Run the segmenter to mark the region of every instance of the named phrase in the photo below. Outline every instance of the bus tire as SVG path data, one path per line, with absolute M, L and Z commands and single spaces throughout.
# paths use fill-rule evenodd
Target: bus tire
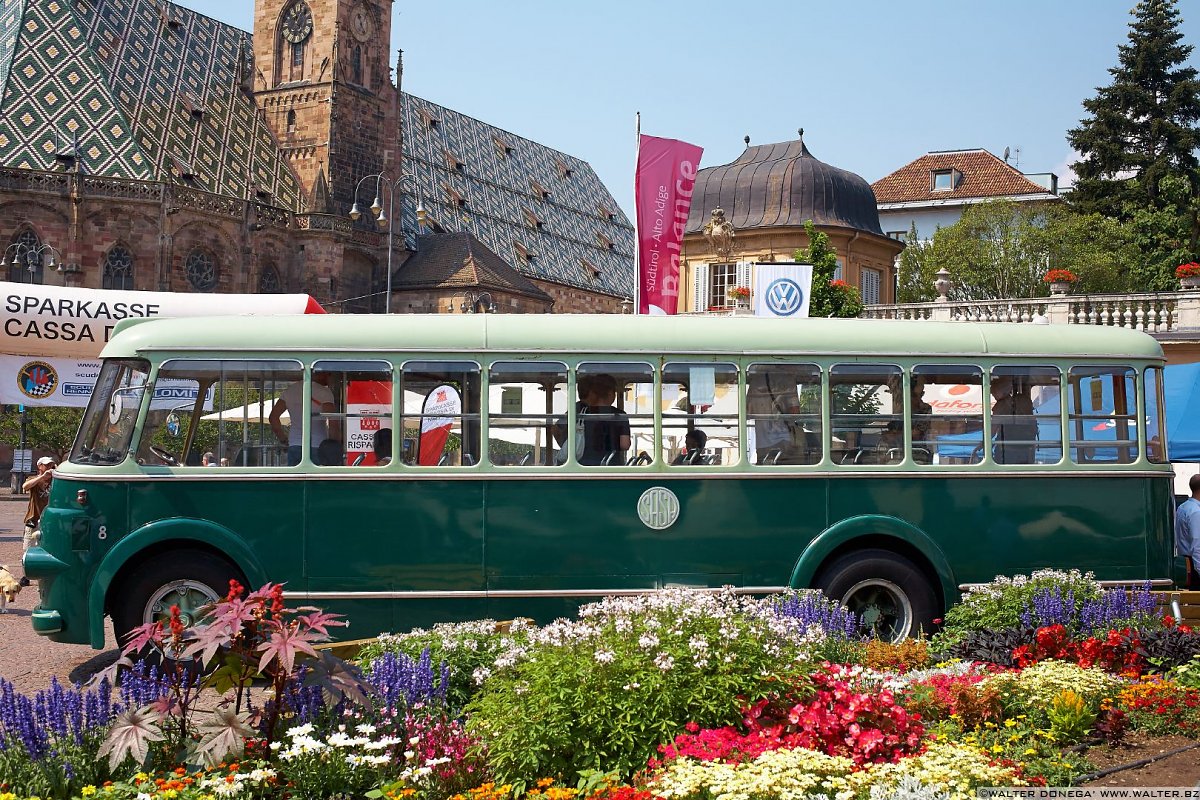
M 931 634 L 935 629 L 934 619 L 938 616 L 937 594 L 925 573 L 908 558 L 888 550 L 872 548 L 845 553 L 821 570 L 814 582 L 814 587 L 863 618 L 864 625 L 878 637 L 893 642 L 921 634 Z
M 205 551 L 185 549 L 160 553 L 137 565 L 123 582 L 120 595 L 113 607 L 112 614 L 114 629 L 119 645 L 123 646 L 129 632 L 150 621 L 169 619 L 171 605 L 179 605 L 185 627 L 199 622 L 202 608 L 226 596 L 230 580 L 235 579 L 244 584 L 245 580 L 236 566 L 221 557 Z M 142 657 L 156 661 L 167 660 L 163 653 L 143 651 Z

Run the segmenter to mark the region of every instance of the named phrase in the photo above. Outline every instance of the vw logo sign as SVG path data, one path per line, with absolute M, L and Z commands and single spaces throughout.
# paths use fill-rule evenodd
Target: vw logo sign
M 664 487 L 650 487 L 640 497 L 637 504 L 637 510 L 639 518 L 645 525 L 653 530 L 663 530 L 670 527 L 677 521 L 680 511 L 680 506 L 677 496 L 670 490 Z
M 765 293 L 765 302 L 768 309 L 776 316 L 790 316 L 796 314 L 803 306 L 804 296 L 802 288 L 794 280 L 787 278 L 779 278 L 769 284 Z

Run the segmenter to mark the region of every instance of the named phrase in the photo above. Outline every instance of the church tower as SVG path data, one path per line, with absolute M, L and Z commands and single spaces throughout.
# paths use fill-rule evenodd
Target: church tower
M 385 170 L 398 174 L 401 149 L 399 91 L 392 81 L 389 65 L 392 0 L 256 0 L 253 37 L 254 56 L 253 91 L 258 105 L 305 190 L 305 211 L 345 215 L 352 204 L 355 186 L 362 176 Z

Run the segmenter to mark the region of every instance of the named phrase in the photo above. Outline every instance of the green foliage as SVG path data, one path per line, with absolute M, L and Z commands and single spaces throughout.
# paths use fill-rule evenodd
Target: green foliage
M 52 452 L 60 461 L 65 459 L 71 448 L 83 414 L 83 409 L 50 407 L 27 407 L 26 442 L 30 448 Z M 0 414 L 0 440 L 15 447 L 20 443 L 20 414 L 12 406 L 6 406 Z
M 1082 104 L 1089 115 L 1067 134 L 1069 143 L 1083 158 L 1073 166 L 1078 177 L 1071 201 L 1083 210 L 1122 217 L 1129 206 L 1159 210 L 1165 208 L 1159 182 L 1171 176 L 1187 179 L 1194 192 L 1200 182 L 1196 152 L 1200 145 L 1200 86 L 1196 69 L 1187 63 L 1193 47 L 1182 43 L 1181 20 L 1175 0 L 1143 0 L 1133 8 L 1127 44 L 1118 46 L 1118 65 L 1109 70 L 1113 80 Z
M 561 621 L 540 630 L 516 665 L 493 674 L 470 707 L 470 729 L 486 741 L 489 763 L 499 784 L 540 776 L 574 780 L 581 769 L 615 770 L 626 777 L 643 768 L 659 743 L 670 741 L 690 720 L 703 727 L 718 727 L 740 721 L 742 704 L 767 696 L 782 676 L 805 684 L 801 645 L 767 615 L 750 613 L 738 598 L 667 593 L 651 598 L 614 598 L 581 609 L 579 623 Z
M 858 289 L 843 283 L 836 285 L 833 279 L 838 265 L 836 250 L 830 246 L 827 234 L 817 230 L 811 219 L 803 223 L 810 246 L 795 251 L 794 258 L 797 262 L 811 264 L 813 268 L 809 313 L 810 317 L 828 317 L 851 318 L 859 316 L 863 307 Z
M 935 650 L 942 650 L 962 640 L 967 633 L 987 629 L 1001 630 L 1015 627 L 1021 624 L 1021 615 L 1040 590 L 1058 587 L 1063 595 L 1072 592 L 1076 605 L 1081 607 L 1084 600 L 1098 600 L 1103 590 L 1091 573 L 1082 574 L 1075 570 L 1065 572 L 1054 570 L 1041 570 L 1029 576 L 997 577 L 990 583 L 966 592 L 961 601 L 950 608 L 945 617 L 943 627 L 932 639 Z
M 1169 680 L 1182 687 L 1200 690 L 1200 654 L 1192 658 L 1189 662 L 1172 668 L 1165 677 Z
M 933 240 L 923 241 L 918 239 L 916 226 L 914 221 L 907 235 L 905 248 L 900 255 L 898 269 L 898 291 L 897 302 L 902 303 L 930 302 L 936 299 L 937 293 L 934 284 L 938 267 Z

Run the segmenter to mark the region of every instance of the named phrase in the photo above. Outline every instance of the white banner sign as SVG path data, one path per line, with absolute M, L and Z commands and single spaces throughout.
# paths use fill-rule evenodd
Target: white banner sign
M 3 299 L 2 333 L 0 337 L 0 352 L 35 357 L 96 358 L 119 320 L 132 317 L 230 315 L 264 315 L 325 313 L 317 302 L 305 294 L 210 294 L 105 290 L 0 282 L 0 295 Z
M 803 318 L 808 317 L 812 276 L 812 266 L 808 264 L 782 263 L 761 263 L 755 265 L 755 315 L 764 317 L 787 318 Z
M 22 356 L 0 355 L 0 404 L 65 407 L 85 407 L 90 399 L 101 365 L 100 360 L 82 361 L 60 358 L 30 358 Z M 160 379 L 156 385 L 153 408 L 174 408 L 194 403 L 199 389 L 196 381 Z M 205 400 L 205 409 L 211 409 L 212 393 L 211 387 Z

